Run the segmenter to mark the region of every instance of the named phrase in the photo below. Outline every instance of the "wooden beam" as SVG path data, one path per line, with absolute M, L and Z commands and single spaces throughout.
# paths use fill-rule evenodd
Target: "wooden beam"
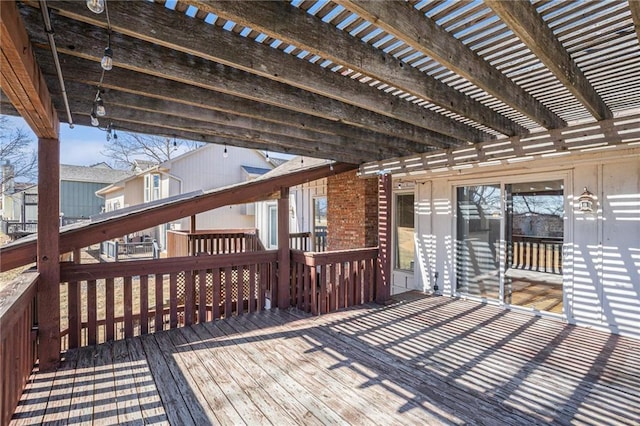
M 40 275 L 38 283 L 37 298 L 39 354 L 39 368 L 44 371 L 53 370 L 58 366 L 60 359 L 61 342 L 60 337 L 60 296 L 59 231 L 60 221 L 59 217 L 60 145 L 57 139 L 40 139 L 38 141 L 38 222 L 37 245 L 37 268 Z
M 546 128 L 561 128 L 566 126 L 565 121 L 499 71 L 493 68 L 490 64 L 445 30 L 405 1 L 393 0 L 383 2 L 355 0 L 336 0 L 335 2 L 354 12 L 415 49 L 424 53 L 485 91 Z
M 330 23 L 326 23 L 287 3 L 270 1 L 253 2 L 253 7 L 247 8 L 236 2 L 187 0 L 186 3 L 193 5 L 206 12 L 212 12 L 224 18 L 246 26 L 333 62 L 342 66 L 384 83 L 447 109 L 507 135 L 526 134 L 526 129 L 478 102 L 434 78 L 387 54 L 337 28 Z M 331 40 L 326 43 L 319 43 L 318 40 Z
M 289 225 L 289 187 L 283 187 L 280 191 L 280 196 L 277 203 L 278 219 L 278 229 L 277 233 L 278 237 L 278 275 L 277 306 L 280 310 L 289 308 L 291 299 L 291 293 L 290 289 L 291 285 L 290 260 Z
M 612 118 L 613 114 L 609 108 L 587 79 L 581 70 L 552 31 L 537 12 L 536 7 L 528 1 L 516 1 L 486 0 L 485 2 L 509 27 L 556 77 L 583 105 L 598 121 Z
M 267 149 L 273 152 L 281 152 L 289 154 L 303 155 L 317 158 L 339 160 L 340 158 L 345 162 L 360 164 L 373 156 L 370 152 L 365 154 L 345 152 L 339 148 L 315 145 L 294 138 L 250 131 L 239 132 L 233 129 L 229 133 L 222 128 L 218 129 L 214 126 L 208 126 L 209 128 L 198 126 L 191 127 L 192 123 L 184 120 L 165 115 L 152 113 L 143 113 L 133 110 L 127 115 L 125 110 L 119 111 L 115 107 L 111 109 L 122 115 L 113 116 L 116 129 L 146 134 L 158 134 L 171 137 L 173 136 L 196 141 L 209 143 L 224 144 L 252 149 Z M 79 125 L 90 126 L 90 119 L 88 115 L 80 115 L 76 114 L 74 120 Z
M 385 173 L 378 176 L 378 248 L 376 288 L 375 302 L 384 304 L 390 299 L 392 282 L 391 271 L 391 250 L 392 232 L 391 228 L 392 224 L 392 179 L 391 175 Z
M 3 1 L 0 7 L 0 67 L 0 86 L 9 99 L 38 137 L 56 139 L 59 131 L 59 121 L 44 80 L 34 56 L 27 32 L 14 1 Z
M 114 2 L 109 9 L 113 30 L 131 37 L 216 62 L 327 97 L 396 118 L 430 130 L 464 140 L 476 141 L 489 139 L 489 135 L 474 129 L 460 122 L 399 98 L 394 98 L 375 88 L 323 68 L 318 65 L 255 42 L 249 38 L 242 37 L 207 23 L 170 10 L 159 4 L 149 3 L 124 3 Z M 449 106 L 454 99 L 477 108 L 485 108 L 482 118 L 495 117 L 501 124 L 501 130 L 513 134 L 516 129 L 508 125 L 510 121 L 453 89 L 443 83 L 438 83 L 446 92 L 446 101 Z M 385 68 L 399 70 L 401 75 L 395 75 L 387 81 L 396 88 L 399 81 L 412 81 L 425 98 L 424 81 L 428 76 L 406 65 L 407 72 L 413 74 L 413 79 L 403 75 L 404 65 L 389 64 L 375 52 L 370 52 L 370 56 L 375 56 L 378 63 L 385 64 Z M 104 25 L 104 21 L 85 8 L 78 8 L 76 2 L 51 3 L 62 15 L 94 25 Z M 465 108 L 464 112 L 469 113 L 472 108 Z M 255 8 L 242 7 L 242 11 Z M 324 29 L 335 28 L 323 25 Z M 164 31 L 156 31 L 159 26 Z M 366 49 L 370 48 L 364 44 L 360 43 Z
M 352 139 L 339 135 L 330 135 L 296 127 L 281 123 L 275 123 L 254 118 L 232 114 L 174 102 L 168 100 L 146 97 L 107 89 L 103 96 L 108 116 L 103 121 L 111 121 L 117 124 L 120 119 L 149 124 L 156 124 L 160 127 L 179 126 L 188 130 L 218 135 L 235 133 L 238 137 L 243 137 L 250 132 L 255 135 L 266 135 L 267 139 L 279 134 L 281 139 L 275 138 L 274 143 L 282 143 L 299 139 L 300 143 L 293 143 L 292 150 L 298 145 L 306 145 L 307 149 L 316 151 L 316 157 L 322 157 L 324 150 L 331 149 L 373 159 L 380 159 L 431 151 L 434 148 L 416 142 L 400 140 L 395 142 L 396 147 L 378 146 L 372 145 L 370 141 Z M 67 83 L 68 93 L 74 93 L 69 98 L 69 104 L 73 113 L 88 114 L 91 107 L 85 94 L 94 92 L 95 88 L 77 83 Z
M 272 193 L 279 192 L 282 187 L 289 187 L 352 170 L 358 167 L 352 164 L 334 163 L 332 171 L 327 163 L 291 171 L 287 174 L 270 177 L 263 177 L 238 185 L 208 192 L 202 195 L 149 208 L 141 205 L 140 209 L 127 215 L 89 224 L 83 227 L 65 230 L 60 235 L 60 252 L 67 252 L 144 229 L 231 204 L 239 204 L 268 199 Z M 36 256 L 36 241 L 32 238 L 27 237 L 15 243 L 0 247 L 0 272 L 33 262 Z
M 193 85 L 207 90 L 212 90 L 242 97 L 249 100 L 261 102 L 304 113 L 357 126 L 435 146 L 459 145 L 461 141 L 390 116 L 405 116 L 396 112 L 404 108 L 406 102 L 397 105 L 389 101 L 386 95 L 380 95 L 378 108 L 386 111 L 387 115 L 375 114 L 368 110 L 322 96 L 190 55 L 115 34 L 112 37 L 112 47 L 119 46 L 114 59 L 114 66 L 137 72 L 143 75 L 151 75 Z M 100 62 L 102 53 L 94 47 L 107 43 L 106 33 L 97 33 L 89 26 L 71 22 L 65 18 L 58 17 L 55 21 L 56 35 L 60 42 L 57 52 Z M 34 43 L 46 49 L 46 44 L 38 38 L 37 21 L 30 14 L 24 18 L 27 26 L 33 30 Z M 414 121 L 419 122 L 423 117 L 420 110 L 412 109 Z M 157 64 L 164 64 L 160 68 Z
M 130 71 L 114 68 L 109 73 L 108 78 L 101 86 L 107 90 L 113 89 L 123 93 L 216 111 L 273 123 L 284 124 L 293 128 L 307 130 L 366 142 L 367 148 L 376 148 L 376 152 L 386 149 L 410 150 L 414 152 L 421 152 L 431 147 L 426 144 L 375 132 L 367 129 L 351 126 L 338 121 L 325 119 L 294 111 L 218 92 L 214 92 L 178 82 L 147 75 L 132 75 Z M 61 54 L 61 62 L 67 78 L 67 91 L 71 94 L 87 94 L 87 90 L 73 84 L 79 82 L 93 87 L 92 94 L 99 83 L 101 72 L 94 62 Z M 55 78 L 49 74 L 53 69 L 53 61 L 47 61 L 48 55 L 41 55 L 39 62 L 47 77 Z M 87 105 L 84 112 L 91 107 Z M 137 104 L 130 101 L 129 105 Z M 141 100 L 138 104 L 143 105 Z

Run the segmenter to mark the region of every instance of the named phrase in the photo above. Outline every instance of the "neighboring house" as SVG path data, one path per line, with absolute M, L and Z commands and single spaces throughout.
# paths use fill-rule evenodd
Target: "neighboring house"
M 60 165 L 60 210 L 59 214 L 63 223 L 69 223 L 89 218 L 90 216 L 101 213 L 104 209 L 104 200 L 96 196 L 96 191 L 124 178 L 133 172 L 113 169 L 104 162 L 90 166 Z M 11 182 L 7 182 L 2 195 L 3 201 L 3 220 L 10 222 L 37 222 L 38 208 L 37 203 L 38 186 L 33 184 L 23 184 Z M 31 233 L 36 227 L 31 227 Z
M 256 150 L 211 144 L 207 144 L 201 147 L 160 164 L 151 166 L 96 192 L 97 196 L 104 197 L 105 211 L 109 212 L 122 208 L 167 198 L 199 190 L 208 190 L 250 180 L 270 170 L 280 163 L 280 159 L 270 158 Z M 247 205 L 243 204 L 216 209 L 196 215 L 196 227 L 201 230 L 214 229 L 230 229 L 251 228 L 255 226 L 255 207 L 252 203 Z M 162 249 L 166 248 L 166 230 L 189 230 L 191 225 L 191 217 L 185 218 L 140 232 L 157 240 Z

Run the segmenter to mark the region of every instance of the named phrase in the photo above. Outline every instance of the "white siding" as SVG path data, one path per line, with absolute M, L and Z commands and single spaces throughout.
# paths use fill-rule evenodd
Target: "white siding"
M 551 177 L 563 179 L 565 183 L 565 241 L 563 275 L 565 304 L 564 319 L 570 322 L 602 328 L 625 334 L 640 336 L 640 149 L 607 154 L 582 155 L 571 162 L 558 160 L 539 162 L 535 165 L 504 167 L 428 176 L 416 177 L 416 274 L 414 288 L 426 291 L 432 290 L 434 271 L 439 273 L 438 285 L 445 296 L 454 294 L 455 276 L 454 248 L 456 215 L 454 194 L 456 186 L 488 183 L 547 179 Z M 586 186 L 597 198 L 597 210 L 591 213 L 579 212 L 577 200 Z

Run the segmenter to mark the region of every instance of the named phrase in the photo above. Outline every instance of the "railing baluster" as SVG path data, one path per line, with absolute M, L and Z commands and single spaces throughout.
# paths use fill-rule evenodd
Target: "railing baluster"
M 184 325 L 187 326 L 193 324 L 194 314 L 194 271 L 185 271 L 185 296 L 184 319 Z
M 127 275 L 124 279 L 124 320 L 125 338 L 133 337 L 133 317 L 132 294 L 132 277 Z
M 244 276 L 244 266 L 238 266 L 237 269 L 238 284 L 237 287 L 237 307 L 236 309 L 237 315 L 242 315 L 244 311 L 244 283 L 245 285 Z
M 143 275 L 139 277 L 140 283 L 139 292 L 140 302 L 139 304 L 140 308 L 140 335 L 148 334 L 148 275 Z
M 169 282 L 170 304 L 170 328 L 172 329 L 177 327 L 178 325 L 177 306 L 178 302 L 177 297 L 177 271 L 170 274 Z
M 87 318 L 88 340 L 88 345 L 95 345 L 97 342 L 97 305 L 96 284 L 96 280 L 87 280 Z
M 114 318 L 115 314 L 114 309 L 115 309 L 114 296 L 114 278 L 106 278 L 105 281 L 105 337 L 106 341 L 111 341 L 115 340 L 114 335 Z
M 249 267 L 249 295 L 248 312 L 251 313 L 256 312 L 256 265 L 252 263 Z
M 220 268 L 212 268 L 213 282 L 213 294 L 212 299 L 213 319 L 219 319 L 221 316 L 220 308 L 221 300 L 221 272 Z
M 225 279 L 224 296 L 224 314 L 225 318 L 230 318 L 232 315 L 232 267 L 225 267 L 224 270 Z
M 164 315 L 164 302 L 163 295 L 164 285 L 163 274 L 155 274 L 155 308 L 154 327 L 154 331 L 163 331 Z
M 77 348 L 80 346 L 81 324 L 80 286 L 78 281 L 68 282 L 68 310 L 69 332 L 69 339 L 68 341 L 69 349 Z
M 206 277 L 208 272 L 204 269 L 201 269 L 198 274 L 198 291 L 199 295 L 198 308 L 198 323 L 205 322 L 207 321 L 207 310 L 206 299 L 207 287 L 206 289 L 207 281 Z

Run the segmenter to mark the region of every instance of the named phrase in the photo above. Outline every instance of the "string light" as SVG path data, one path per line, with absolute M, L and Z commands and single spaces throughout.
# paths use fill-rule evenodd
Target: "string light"
M 95 111 L 97 115 L 98 116 L 102 117 L 106 115 L 106 111 L 104 106 L 104 102 L 101 95 L 102 90 L 98 90 L 95 100 Z
M 109 30 L 108 39 L 108 44 L 104 51 L 104 55 L 102 58 L 101 62 L 101 66 L 104 70 L 108 71 L 112 69 L 113 65 L 113 52 L 111 48 L 111 33 Z
M 97 117 L 95 111 L 92 110 L 91 114 L 90 115 L 91 121 L 91 125 L 95 127 L 98 127 L 100 123 L 99 122 Z
M 223 156 L 223 158 L 228 158 L 228 152 L 226 142 L 224 145 Z
M 97 14 L 99 14 L 103 12 L 105 8 L 105 0 L 86 0 L 86 4 L 89 9 L 93 12 Z
M 174 135 L 173 146 L 175 148 L 177 148 L 177 143 L 176 138 Z
M 265 150 L 266 154 L 265 156 L 265 160 L 268 162 L 270 162 L 269 151 L 267 150 L 269 149 Z

